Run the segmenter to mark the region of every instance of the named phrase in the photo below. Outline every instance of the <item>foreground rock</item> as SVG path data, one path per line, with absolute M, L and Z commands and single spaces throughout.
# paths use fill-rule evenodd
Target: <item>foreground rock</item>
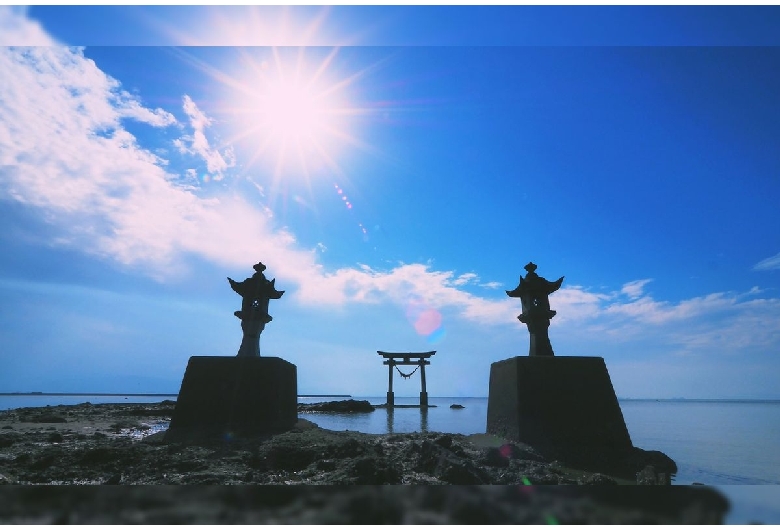
M 500 485 L 523 484 L 539 485 L 636 483 L 635 473 L 641 470 L 643 483 L 654 483 L 653 472 L 669 473 L 674 463 L 663 454 L 638 450 L 628 468 L 605 458 L 601 466 L 575 467 L 572 462 L 552 459 L 550 455 L 520 443 L 507 443 L 493 436 L 428 433 L 373 435 L 350 431 L 337 432 L 321 429 L 311 422 L 300 420 L 294 429 L 283 434 L 249 439 L 218 439 L 165 443 L 163 430 L 173 410 L 172 401 L 157 404 L 61 406 L 0 412 L 0 474 L 6 484 L 198 484 L 371 485 L 394 484 L 453 485 Z M 349 400 L 343 410 L 358 410 L 369 403 Z M 592 454 L 587 461 L 593 463 Z
M 0 488 L 0 524 L 365 524 L 721 524 L 728 505 L 721 496 L 712 490 L 698 488 L 530 488 L 483 486 L 441 487 L 419 486 L 380 486 L 316 488 L 293 486 L 221 487 L 172 488 L 161 486 L 131 487 L 118 486 L 109 488 L 54 487 L 34 489 L 18 487 Z
M 294 508 L 301 503 L 319 507 L 320 516 L 326 512 L 340 521 L 356 523 L 363 509 L 377 517 L 399 518 L 406 523 L 409 516 L 393 513 L 411 503 L 421 519 L 412 518 L 419 523 L 440 512 L 433 522 L 549 522 L 537 513 L 536 498 L 559 522 L 684 522 L 680 517 L 693 517 L 696 522 L 720 522 L 727 505 L 722 497 L 708 489 L 699 489 L 689 502 L 704 503 L 700 509 L 661 514 L 650 511 L 625 510 L 616 520 L 602 519 L 593 503 L 608 505 L 608 501 L 560 490 L 546 498 L 541 492 L 544 488 L 518 489 L 516 485 L 615 484 L 623 480 L 598 472 L 573 470 L 559 462 L 551 462 L 533 448 L 519 444 L 509 444 L 488 435 L 469 436 L 439 433 L 422 433 L 377 435 L 323 430 L 302 419 L 292 431 L 270 437 L 245 440 L 222 439 L 190 445 L 163 442 L 164 431 L 144 437 L 164 424 L 172 411 L 171 402 L 146 405 L 85 405 L 39 409 L 19 409 L 0 413 L 0 483 L 11 485 L 65 485 L 69 484 L 142 485 L 186 484 L 231 485 L 504 485 L 512 487 L 470 490 L 467 497 L 495 503 L 493 516 L 472 521 L 454 498 L 461 493 L 419 493 L 423 498 L 440 503 L 434 512 L 425 512 L 414 495 L 387 494 L 375 488 L 342 491 L 348 498 L 366 497 L 367 507 L 345 500 L 353 514 L 330 511 L 313 493 L 273 493 L 289 500 L 287 513 L 279 522 L 307 522 Z M 18 505 L 17 488 L 0 488 L 0 522 L 20 522 L 21 513 L 10 508 Z M 135 493 L 125 495 L 141 504 L 153 499 L 168 506 L 170 522 L 186 522 L 186 517 L 176 519 L 174 494 Z M 225 515 L 227 522 L 251 522 L 263 517 L 262 501 L 253 513 Z M 70 522 L 99 522 L 101 515 L 97 507 L 95 514 L 87 511 Z M 221 495 L 250 504 L 253 494 L 216 493 L 215 504 Z M 550 512 L 554 497 L 564 499 L 566 506 L 579 506 Z M 57 494 L 85 499 L 90 495 L 67 493 L 67 488 L 56 488 Z M 189 490 L 187 502 L 201 503 L 199 495 Z M 528 510 L 509 510 L 510 504 L 521 502 Z M 108 519 L 116 514 L 107 509 L 101 516 Z M 656 490 L 681 490 L 677 488 L 652 488 Z M 146 518 L 137 522 L 154 522 Z

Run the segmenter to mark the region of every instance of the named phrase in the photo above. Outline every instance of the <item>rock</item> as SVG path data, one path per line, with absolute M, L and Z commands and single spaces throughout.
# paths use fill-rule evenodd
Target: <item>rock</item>
M 466 408 L 462 405 L 458 404 L 453 404 L 449 407 L 452 409 L 462 409 Z
M 401 484 L 401 473 L 387 462 L 387 460 L 381 457 L 371 456 L 366 456 L 353 461 L 348 470 L 349 474 L 355 478 L 353 484 L 358 485 L 370 485 L 397 484 Z
M 660 521 L 674 521 L 678 524 L 691 524 L 696 520 L 700 524 L 723 524 L 723 517 L 728 511 L 730 506 L 727 498 L 713 488 L 677 486 L 673 488 L 586 488 L 585 492 L 593 503 L 623 511 L 632 510 L 643 519 L 632 524 L 646 524 L 653 520 Z
M 28 465 L 30 469 L 38 471 L 42 470 L 46 470 L 59 461 L 56 454 L 48 453 L 50 454 L 45 454 Z
M 122 421 L 115 422 L 110 425 L 112 432 L 116 434 L 120 433 L 124 429 L 136 429 L 140 427 L 139 423 L 135 421 L 122 420 Z
M 124 415 L 139 417 L 161 417 L 159 416 L 170 417 L 174 414 L 175 407 L 159 408 L 146 408 L 139 407 L 120 412 Z M 175 402 L 168 401 L 168 403 L 175 405 Z
M 505 468 L 509 466 L 509 457 L 503 453 L 499 448 L 489 448 L 485 451 L 484 455 L 480 462 L 488 466 Z
M 482 461 L 487 465 L 495 467 L 506 467 L 510 460 L 526 460 L 536 462 L 545 462 L 544 457 L 537 452 L 531 447 L 524 444 L 507 443 L 497 448 L 488 448 L 483 454 Z
M 165 445 L 166 443 L 165 436 L 167 431 L 161 431 L 144 437 L 141 441 L 142 443 L 150 445 Z
M 453 444 L 453 440 L 451 435 L 444 434 L 444 435 L 437 437 L 433 442 L 438 445 L 447 449 L 451 449 Z
M 706 501 L 707 496 L 722 497 L 714 490 L 708 492 L 702 488 L 533 488 L 532 495 L 528 489 L 515 486 L 448 488 L 410 485 L 405 487 L 381 486 L 315 488 L 305 486 L 272 488 L 48 488 L 33 495 L 28 488 L 0 488 L 0 524 L 46 523 L 95 524 L 291 524 L 302 525 L 325 524 L 337 525 L 360 524 L 468 524 L 539 525 L 552 523 L 567 524 L 710 524 L 723 523 L 724 505 Z M 259 481 L 264 478 L 255 474 L 253 480 Z
M 638 485 L 667 485 L 666 477 L 666 473 L 657 473 L 655 468 L 651 465 L 648 465 L 639 472 L 636 473 L 636 480 Z
M 256 467 L 287 471 L 301 471 L 317 460 L 336 458 L 340 459 L 351 458 L 361 455 L 366 451 L 365 447 L 352 437 L 344 433 L 314 430 L 309 430 L 281 434 L 272 438 L 259 450 L 254 462 Z
M 63 435 L 57 432 L 53 432 L 47 437 L 47 441 L 54 443 L 59 443 L 63 441 Z
M 418 450 L 418 459 L 413 469 L 430 474 L 443 481 L 455 485 L 473 485 L 490 483 L 489 474 L 442 445 L 424 440 Z
M 505 450 L 509 452 L 510 458 L 520 460 L 527 460 L 539 462 L 543 462 L 547 460 L 542 455 L 532 447 L 525 444 L 517 444 L 511 443 L 501 447 Z
M 657 473 L 676 473 L 678 469 L 676 463 L 667 455 L 659 451 L 650 451 L 634 447 L 631 454 L 629 464 L 636 470 L 642 470 L 648 466 L 652 466 Z
M 16 433 L 9 433 L 0 435 L 0 448 L 10 447 L 21 439 L 21 436 L 14 434 Z
M 376 409 L 366 400 L 357 400 L 349 399 L 347 400 L 308 404 L 298 404 L 298 412 L 337 412 L 341 413 L 362 412 L 372 412 Z
M 222 438 L 190 444 L 163 441 L 165 432 L 135 440 L 128 434 L 108 434 L 110 425 L 142 417 L 138 409 L 149 409 L 149 418 L 168 407 L 157 404 L 107 405 L 52 407 L 47 413 L 68 417 L 72 432 L 44 430 L 46 426 L 23 424 L 16 419 L 22 414 L 31 416 L 40 413 L 34 409 L 11 412 L 0 411 L 0 422 L 15 422 L 16 430 L 0 431 L 0 438 L 7 447 L 0 450 L 0 473 L 13 479 L 13 484 L 102 484 L 115 475 L 121 475 L 121 484 L 225 484 L 292 485 L 451 484 L 476 485 L 611 484 L 609 476 L 618 476 L 603 468 L 588 469 L 562 464 L 556 465 L 541 457 L 537 449 L 519 442 L 507 443 L 499 437 L 484 435 L 464 435 L 432 432 L 374 435 L 350 431 L 338 432 L 321 429 L 310 421 L 300 419 L 288 433 L 247 438 Z M 662 464 L 671 462 L 661 453 L 638 450 L 628 455 L 635 466 L 640 457 Z M 58 432 L 64 436 L 61 442 L 48 441 Z M 654 466 L 656 474 L 669 472 Z
M 318 460 L 316 463 L 316 469 L 323 471 L 332 471 L 336 470 L 338 466 L 338 462 L 331 459 L 324 460 Z
M 105 485 L 116 485 L 120 484 L 122 479 L 122 475 L 119 473 L 113 475 L 107 479 L 102 483 Z
M 580 485 L 616 485 L 617 481 L 612 478 L 602 474 L 598 473 L 594 473 L 586 476 L 577 482 Z
M 49 413 L 43 413 L 27 416 L 20 419 L 24 422 L 35 423 L 65 423 L 68 421 L 61 416 Z

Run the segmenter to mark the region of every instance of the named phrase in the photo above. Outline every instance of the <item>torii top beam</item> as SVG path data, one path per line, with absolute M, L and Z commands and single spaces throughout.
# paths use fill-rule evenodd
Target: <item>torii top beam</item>
M 377 351 L 378 354 L 385 358 L 384 365 L 420 365 L 431 364 L 427 359 L 434 355 L 437 352 L 433 351 L 414 353 L 415 352 L 399 353 L 392 353 L 380 351 Z

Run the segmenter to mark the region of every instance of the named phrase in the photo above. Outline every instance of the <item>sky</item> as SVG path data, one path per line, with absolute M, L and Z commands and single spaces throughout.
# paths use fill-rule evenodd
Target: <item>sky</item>
M 548 332 L 556 356 L 603 356 L 619 398 L 780 398 L 780 98 L 779 9 L 770 7 L 408 6 L 277 7 L 41 6 L 26 8 L 0 6 L 0 314 L 0 392 L 177 392 L 190 355 L 234 356 L 241 342 L 240 303 L 225 278 L 244 280 L 260 260 L 285 296 L 270 303 L 271 322 L 261 336 L 260 355 L 284 358 L 297 366 L 299 394 L 385 395 L 388 373 L 376 351 L 436 352 L 425 372 L 431 396 L 487 396 L 491 363 L 528 353 L 528 331 L 518 320 L 520 300 L 507 297 L 531 260 L 550 281 L 565 276 L 562 288 L 549 297 L 554 317 Z M 396 396 L 417 396 L 421 382 L 395 374 Z

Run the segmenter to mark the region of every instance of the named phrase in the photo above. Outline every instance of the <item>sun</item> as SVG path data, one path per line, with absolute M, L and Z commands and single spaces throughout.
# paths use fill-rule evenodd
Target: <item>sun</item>
M 312 140 L 327 126 L 326 113 L 327 109 L 323 102 L 318 100 L 315 91 L 301 83 L 293 81 L 288 82 L 280 81 L 269 86 L 261 100 L 261 104 L 258 112 L 260 119 L 264 121 L 270 133 L 278 135 L 283 141 L 291 141 L 298 142 Z
M 244 145 L 249 155 L 248 165 L 260 164 L 272 170 L 275 181 L 300 178 L 311 179 L 317 174 L 329 173 L 333 177 L 339 173 L 339 157 L 346 144 L 359 144 L 351 127 L 352 119 L 361 112 L 349 98 L 349 89 L 354 77 L 337 75 L 332 71 L 338 48 L 326 53 L 321 49 L 274 49 L 244 51 L 241 73 L 233 77 L 241 81 L 230 97 L 235 133 L 231 141 Z

